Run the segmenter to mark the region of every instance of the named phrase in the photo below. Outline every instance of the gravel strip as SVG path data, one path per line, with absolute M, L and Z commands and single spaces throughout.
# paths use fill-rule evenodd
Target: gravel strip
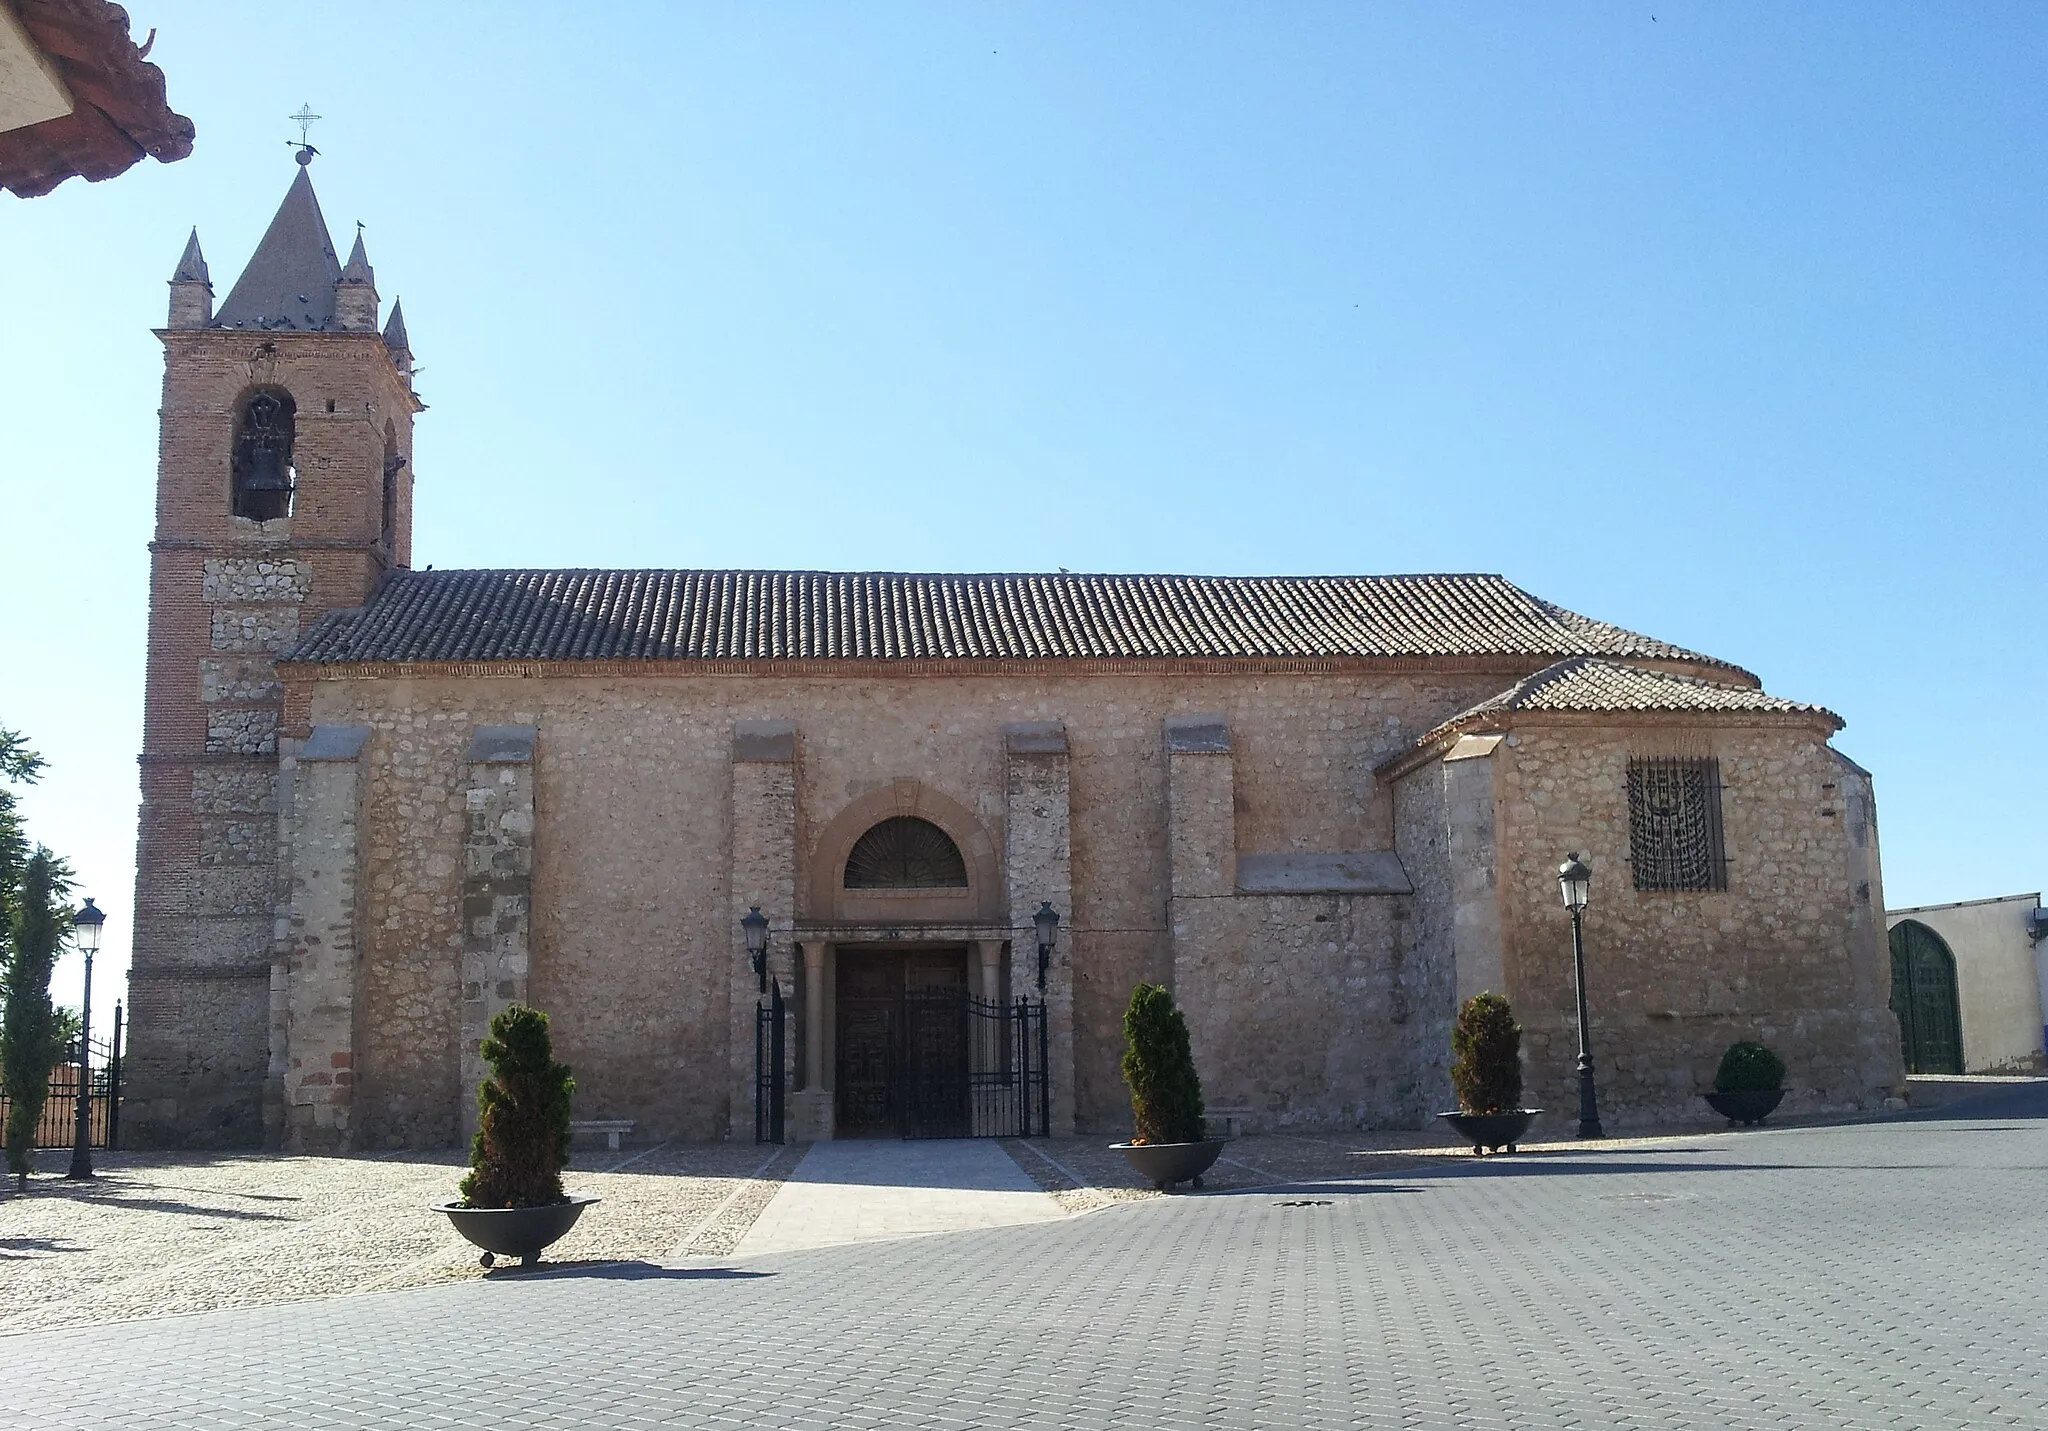
M 696 1224 L 685 1240 L 669 1254 L 668 1261 L 702 1257 L 723 1257 L 730 1254 L 765 1209 L 783 1183 L 809 1150 L 807 1145 L 792 1145 L 783 1148 L 765 1163 L 757 1167 L 747 1181 L 734 1187 L 725 1199 Z
M 350 1157 L 291 1157 L 253 1154 L 119 1153 L 99 1155 L 95 1182 L 73 1184 L 59 1177 L 65 1154 L 44 1154 L 26 1195 L 0 1196 L 0 1281 L 10 1294 L 0 1306 L 0 1332 L 265 1304 L 480 1277 L 476 1252 L 434 1207 L 453 1198 L 466 1160 L 451 1151 Z M 548 1254 L 548 1265 L 634 1260 L 654 1263 L 714 1220 L 728 1250 L 763 1207 L 801 1149 L 782 1149 L 762 1179 L 763 1148 L 721 1142 L 578 1153 L 564 1179 L 571 1189 L 603 1197 Z

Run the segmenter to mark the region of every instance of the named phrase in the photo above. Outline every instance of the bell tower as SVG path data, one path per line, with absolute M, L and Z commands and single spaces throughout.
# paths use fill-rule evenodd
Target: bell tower
M 280 900 L 278 857 L 283 696 L 275 661 L 324 611 L 363 605 L 390 571 L 410 564 L 412 420 L 419 410 L 402 316 L 378 332 L 379 296 L 360 232 L 346 266 L 338 260 L 310 179 L 311 146 L 300 146 L 297 173 L 260 244 L 218 310 L 196 230 L 171 277 L 165 356 L 150 604 L 126 1109 L 137 1143 L 164 1146 L 256 1146 L 265 1140 L 264 1092 L 270 1045 L 274 927 Z

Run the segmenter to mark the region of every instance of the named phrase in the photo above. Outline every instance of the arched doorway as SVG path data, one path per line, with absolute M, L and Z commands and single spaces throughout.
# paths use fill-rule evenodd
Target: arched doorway
M 1931 928 L 1910 919 L 1893 926 L 1889 934 L 1892 968 L 1891 1007 L 1900 1020 L 1903 1056 L 1909 1074 L 1961 1074 L 1965 1069 L 1954 956 L 1945 942 Z

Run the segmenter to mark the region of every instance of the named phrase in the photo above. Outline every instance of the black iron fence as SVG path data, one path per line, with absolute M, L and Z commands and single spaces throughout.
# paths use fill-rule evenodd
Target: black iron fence
M 768 1002 L 757 1002 L 755 1037 L 756 1064 L 755 1135 L 757 1142 L 781 1144 L 785 1141 L 785 1118 L 787 1083 L 787 1009 L 778 980 L 770 980 Z
M 118 1149 L 123 1028 L 123 1012 L 120 1004 L 115 1006 L 111 1036 L 91 1039 L 86 1089 L 90 1146 L 95 1149 Z M 75 1041 L 63 1060 L 52 1068 L 45 1102 L 35 1130 L 36 1148 L 70 1148 L 74 1143 L 80 1084 L 79 1051 Z M 0 1128 L 10 1114 L 11 1104 L 7 1089 L 0 1085 Z
M 918 989 L 905 993 L 898 1054 L 903 1136 L 913 1138 L 1043 1136 L 1049 1127 L 1048 1040 L 1045 1003 L 1020 997 L 1013 1003 L 985 1001 L 952 989 Z

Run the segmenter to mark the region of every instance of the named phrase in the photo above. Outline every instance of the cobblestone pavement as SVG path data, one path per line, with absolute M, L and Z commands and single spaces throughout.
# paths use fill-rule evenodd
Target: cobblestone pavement
M 2048 1269 L 2048 1113 L 2038 1099 L 1883 1123 L 1712 1135 L 1653 1144 L 1581 1146 L 1502 1159 L 1419 1158 L 1326 1181 L 1139 1200 L 1056 1222 L 770 1255 L 725 1267 L 590 1266 L 429 1287 L 0 1338 L 0 1412 L 14 1428 L 209 1427 L 909 1427 L 2040 1427 L 2048 1424 L 2048 1377 L 2039 1360 L 2039 1291 Z
M 453 1153 L 334 1158 L 151 1153 L 95 1155 L 99 1177 L 89 1184 L 35 1177 L 29 1195 L 0 1198 L 0 1332 L 248 1305 L 479 1277 L 475 1252 L 432 1207 L 453 1197 L 463 1161 Z M 715 1255 L 730 1251 L 796 1158 L 793 1152 L 719 1143 L 579 1154 L 566 1178 L 573 1189 L 598 1193 L 606 1202 L 549 1253 L 557 1261 L 659 1260 L 679 1252 Z M 68 1163 L 68 1153 L 43 1153 L 38 1168 L 55 1173 Z

